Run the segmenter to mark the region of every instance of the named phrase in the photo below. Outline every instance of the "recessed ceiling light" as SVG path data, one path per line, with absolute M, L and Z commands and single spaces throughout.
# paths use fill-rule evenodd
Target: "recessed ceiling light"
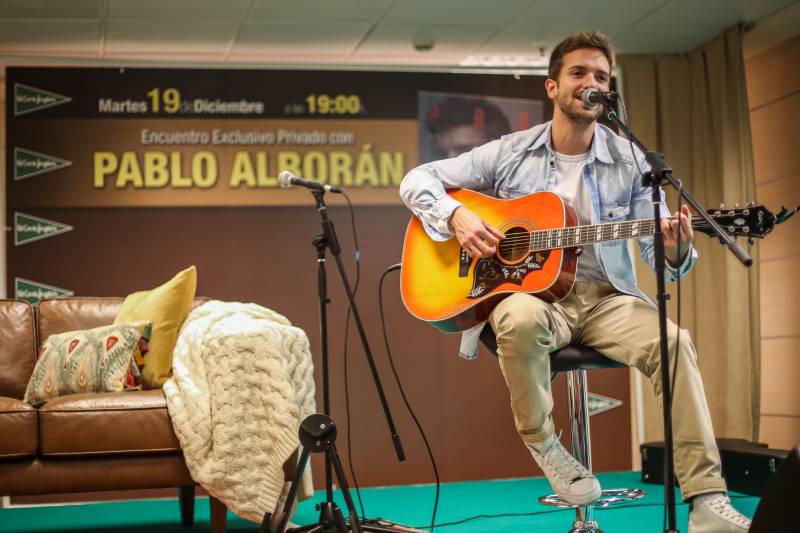
M 485 55 L 475 56 L 471 55 L 464 58 L 459 64 L 460 66 L 477 67 L 547 67 L 550 57 L 538 55 Z

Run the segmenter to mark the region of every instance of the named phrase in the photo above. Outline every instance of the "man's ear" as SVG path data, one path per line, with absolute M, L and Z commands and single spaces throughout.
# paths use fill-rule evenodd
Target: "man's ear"
M 545 80 L 545 87 L 547 95 L 550 100 L 555 100 L 557 93 L 557 82 L 554 80 L 549 78 Z

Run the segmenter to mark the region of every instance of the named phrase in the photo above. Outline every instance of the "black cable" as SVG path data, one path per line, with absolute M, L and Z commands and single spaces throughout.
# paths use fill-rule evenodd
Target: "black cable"
M 352 311 L 352 307 L 348 305 L 345 324 L 343 353 L 344 375 L 344 386 L 347 432 L 346 430 L 347 444 L 348 465 L 361 512 L 362 520 L 365 515 L 363 503 L 360 492 L 360 489 L 353 464 L 353 459 L 351 439 L 351 419 L 349 395 L 348 352 L 349 327 Z M 355 253 L 356 276 L 352 292 L 354 299 L 360 282 L 360 250 L 357 237 L 354 209 L 349 197 L 344 191 L 343 194 L 349 206 L 354 243 Z
M 445 527 L 462 524 L 471 521 L 482 519 L 489 519 L 511 517 L 523 517 L 543 515 L 569 511 L 574 512 L 574 508 L 558 508 L 553 510 L 535 511 L 524 513 L 481 514 L 471 516 L 457 521 L 447 522 L 436 524 L 436 527 Z M 633 503 L 629 504 L 620 504 L 607 507 L 594 507 L 594 511 L 608 511 L 624 509 L 651 507 L 662 507 L 662 503 Z M 751 499 L 751 496 L 728 495 L 732 499 Z M 431 526 L 403 526 L 414 529 L 426 529 Z M 399 526 L 401 525 L 388 520 L 381 520 L 386 524 Z M 689 502 L 678 502 L 676 506 L 688 506 Z
M 670 408 L 674 402 L 674 391 L 677 374 L 679 347 L 680 347 L 681 319 L 681 272 L 682 262 L 678 267 L 678 275 L 676 280 L 677 306 L 677 329 L 673 367 L 671 381 Z M 678 180 L 679 187 L 678 188 L 678 228 L 677 245 L 678 251 L 680 251 L 681 239 L 680 216 L 681 203 L 683 196 L 683 192 L 682 181 Z M 691 248 L 687 253 L 691 254 Z
M 385 321 L 383 302 L 383 285 L 386 275 L 401 268 L 401 262 L 387 268 L 380 277 L 379 284 L 379 309 L 380 319 L 386 351 L 392 372 L 394 376 L 404 403 L 408 411 L 415 423 L 422 438 L 432 465 L 435 477 L 435 495 L 431 523 L 429 527 L 432 532 L 435 525 L 435 519 L 438 507 L 440 492 L 440 479 L 437 465 L 428 440 L 424 431 L 407 398 L 402 385 L 392 357 Z

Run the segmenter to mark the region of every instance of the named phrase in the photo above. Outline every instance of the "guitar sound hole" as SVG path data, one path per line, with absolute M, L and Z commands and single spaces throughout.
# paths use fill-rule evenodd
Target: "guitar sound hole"
M 499 243 L 497 256 L 504 262 L 513 264 L 522 261 L 529 255 L 530 234 L 526 228 L 518 227 L 513 227 L 505 231 L 506 238 Z

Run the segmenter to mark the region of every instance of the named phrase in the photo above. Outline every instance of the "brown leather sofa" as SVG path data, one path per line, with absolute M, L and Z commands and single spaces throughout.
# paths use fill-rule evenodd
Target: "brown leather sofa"
M 193 524 L 195 484 L 188 471 L 168 414 L 162 390 L 75 394 L 52 399 L 37 409 L 22 402 L 27 383 L 32 373 L 39 347 L 50 334 L 96 327 L 112 323 L 122 303 L 122 298 L 75 298 L 42 300 L 35 308 L 25 301 L 0 299 L 0 495 L 7 496 L 177 487 L 179 493 L 181 520 L 186 527 Z M 211 498 L 212 532 L 224 532 L 226 511 L 223 504 Z M 204 299 L 195 299 L 196 306 Z

